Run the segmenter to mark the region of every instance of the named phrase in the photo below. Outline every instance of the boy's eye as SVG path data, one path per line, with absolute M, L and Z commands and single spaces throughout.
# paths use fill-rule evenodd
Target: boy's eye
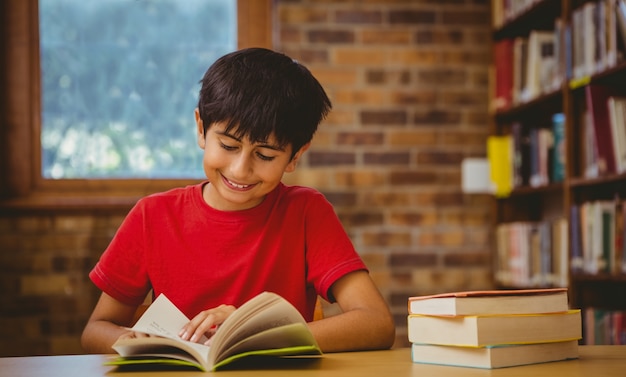
M 225 144 L 220 142 L 220 146 L 224 149 L 228 151 L 232 151 L 236 149 L 237 149 L 237 147 L 231 146 Z
M 274 160 L 275 157 L 267 156 L 258 152 L 257 151 L 257 156 L 262 160 L 266 161 L 270 161 Z

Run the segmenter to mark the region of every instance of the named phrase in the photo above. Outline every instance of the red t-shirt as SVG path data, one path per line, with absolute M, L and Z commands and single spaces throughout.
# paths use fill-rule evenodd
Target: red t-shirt
M 155 297 L 164 292 L 190 319 L 201 311 L 223 304 L 238 306 L 262 291 L 273 291 L 284 297 L 296 307 L 307 320 L 312 320 L 317 293 L 332 302 L 329 289 L 334 282 L 349 272 L 366 269 L 330 204 L 321 193 L 309 188 L 280 184 L 257 206 L 248 210 L 227 212 L 213 209 L 202 198 L 202 183 L 148 196 L 138 201 L 125 219 L 111 242 L 90 274 L 90 278 L 100 289 L 121 302 L 135 305 L 141 303 L 151 288 Z

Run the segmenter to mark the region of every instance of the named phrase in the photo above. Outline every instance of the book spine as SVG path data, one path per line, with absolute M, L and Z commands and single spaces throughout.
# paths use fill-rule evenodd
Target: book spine
M 565 175 L 565 155 L 566 157 L 565 148 L 565 117 L 563 113 L 558 113 L 553 115 L 552 120 L 552 129 L 554 141 L 554 146 L 552 150 L 552 157 L 551 182 L 563 182 Z

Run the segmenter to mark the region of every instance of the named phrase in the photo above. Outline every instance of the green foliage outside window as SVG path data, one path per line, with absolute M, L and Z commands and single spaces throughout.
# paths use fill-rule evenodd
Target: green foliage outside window
M 39 0 L 42 98 L 42 175 L 47 178 L 202 178 L 201 150 L 197 145 L 193 111 L 197 103 L 198 83 L 207 67 L 220 56 L 236 49 L 236 0 Z

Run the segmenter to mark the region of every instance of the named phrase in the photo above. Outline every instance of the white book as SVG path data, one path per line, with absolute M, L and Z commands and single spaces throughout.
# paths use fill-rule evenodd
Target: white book
M 466 347 L 444 346 L 428 344 L 412 344 L 411 353 L 412 361 L 416 363 L 437 364 L 442 365 L 490 369 L 557 361 L 579 358 L 578 341 L 573 341 L 519 345 L 502 345 L 486 347 Z
M 617 173 L 621 173 L 626 172 L 626 97 L 610 97 L 608 100 L 609 116 L 612 138 Z

